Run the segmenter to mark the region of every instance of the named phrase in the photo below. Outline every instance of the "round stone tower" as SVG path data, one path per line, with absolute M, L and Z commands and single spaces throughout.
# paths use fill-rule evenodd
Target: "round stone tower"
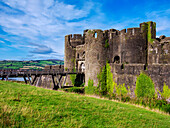
M 88 81 L 89 79 L 93 80 L 94 84 L 94 86 L 96 86 L 98 85 L 98 81 L 97 76 L 100 72 L 103 67 L 104 66 L 105 66 L 107 58 L 106 53 L 107 48 L 105 48 L 105 44 L 106 36 L 103 32 L 102 30 L 87 30 L 89 31 L 85 32 L 85 52 L 86 50 L 85 57 L 85 64 L 86 68 L 85 73 L 85 85 L 88 86 Z
M 65 54 L 64 58 L 65 56 L 64 61 L 64 68 L 67 72 L 69 70 L 70 71 L 74 69 L 75 65 L 74 61 L 75 57 L 75 47 L 71 45 L 71 42 L 70 41 L 72 37 L 72 35 L 66 35 L 65 38 Z

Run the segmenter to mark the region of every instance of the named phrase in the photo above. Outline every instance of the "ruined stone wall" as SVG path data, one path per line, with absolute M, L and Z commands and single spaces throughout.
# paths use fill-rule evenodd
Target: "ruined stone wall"
M 84 45 L 78 45 L 76 48 L 76 59 L 79 60 L 85 60 L 85 49 Z
M 68 71 L 73 71 L 76 67 L 76 46 L 81 45 L 84 43 L 84 39 L 81 34 L 75 34 L 71 35 L 66 35 L 65 38 L 65 49 L 64 64 L 64 69 Z M 72 83 L 70 79 L 70 77 L 69 75 L 66 81 L 66 84 L 69 85 L 73 84 Z
M 80 71 L 84 71 L 85 69 L 84 70 L 85 66 L 85 49 L 84 45 L 78 45 L 76 48 L 76 69 Z M 83 69 L 82 70 L 82 68 L 83 68 Z
M 130 86 L 133 92 L 134 88 L 135 90 L 136 83 L 136 79 L 139 74 L 140 76 L 140 72 L 144 72 L 150 76 L 154 83 L 156 88 L 157 88 L 162 91 L 164 83 L 166 83 L 170 88 L 170 64 L 160 64 L 148 65 L 148 66 L 147 70 L 144 70 L 144 64 L 124 64 L 122 67 L 122 64 L 116 64 L 110 63 L 112 74 L 113 72 L 113 78 L 117 84 L 121 84 L 125 83 L 126 86 Z
M 64 65 L 48 65 L 43 68 L 46 70 L 54 70 L 63 71 L 64 69 Z
M 170 37 L 166 37 L 164 36 L 162 37 L 156 39 L 158 40 L 153 41 L 152 45 L 151 43 L 150 46 L 149 51 L 148 51 L 150 55 L 149 58 L 150 63 L 157 64 L 170 64 L 170 53 L 169 55 L 170 49 Z

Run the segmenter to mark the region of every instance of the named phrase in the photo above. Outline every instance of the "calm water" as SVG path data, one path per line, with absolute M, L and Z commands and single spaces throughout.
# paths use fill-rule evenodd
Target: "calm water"
M 24 81 L 24 78 L 22 77 L 17 77 L 15 78 L 8 78 L 8 80 L 17 81 Z M 2 79 L 1 77 L 0 80 Z M 31 78 L 30 77 L 30 79 L 31 79 Z M 28 79 L 27 78 L 27 80 L 28 80 Z

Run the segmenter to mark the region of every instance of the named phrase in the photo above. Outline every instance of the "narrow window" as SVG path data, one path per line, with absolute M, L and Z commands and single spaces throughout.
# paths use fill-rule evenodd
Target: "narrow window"
M 119 56 L 115 56 L 113 62 L 114 63 L 120 63 L 120 57 Z
M 132 29 L 132 35 L 134 35 L 135 31 L 136 30 Z
M 144 70 L 148 70 L 147 64 L 144 65 Z
M 97 33 L 95 33 L 95 38 L 97 38 Z
M 97 59 L 98 61 L 99 59 L 99 54 L 98 52 Z
M 77 58 L 79 58 L 79 52 L 77 55 Z
M 122 64 L 121 67 L 121 69 L 124 69 L 124 64 Z

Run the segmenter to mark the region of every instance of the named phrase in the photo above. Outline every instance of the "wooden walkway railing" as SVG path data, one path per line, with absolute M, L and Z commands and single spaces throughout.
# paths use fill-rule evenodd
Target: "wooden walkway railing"
M 8 78 L 13 77 L 23 77 L 26 84 L 27 84 L 27 78 L 31 86 L 32 85 L 33 85 L 37 78 L 38 78 L 37 82 L 38 84 L 40 80 L 43 75 L 49 75 L 47 76 L 51 75 L 52 77 L 53 82 L 54 86 L 54 88 L 60 88 L 62 87 L 61 82 L 62 77 L 65 76 L 66 76 L 64 80 L 63 85 L 65 84 L 67 77 L 67 75 L 74 74 L 83 74 L 85 73 L 81 70 L 67 70 L 57 69 L 59 70 L 51 69 L 35 70 L 19 70 L 9 69 L 5 70 L 0 70 L 0 78 L 2 78 L 2 80 L 8 80 Z M 54 77 L 56 76 L 57 81 L 55 82 Z M 30 77 L 31 77 L 34 76 L 34 77 L 31 81 Z M 57 82 L 57 85 L 56 83 Z

